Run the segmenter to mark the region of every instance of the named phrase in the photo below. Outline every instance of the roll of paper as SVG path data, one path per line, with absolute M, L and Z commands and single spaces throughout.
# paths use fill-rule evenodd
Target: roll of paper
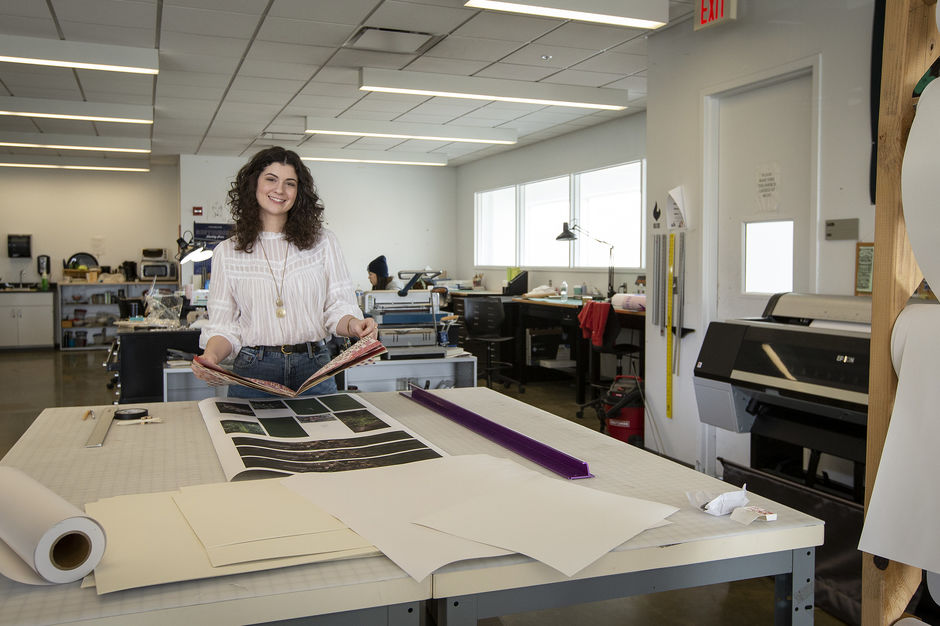
M 940 438 L 940 424 L 936 412 L 940 399 L 940 390 L 936 383 L 940 370 L 940 304 L 914 304 L 906 307 L 897 318 L 892 333 L 892 359 L 898 375 L 897 391 L 889 425 L 859 544 L 860 550 L 931 571 L 940 571 L 940 545 L 937 541 L 937 521 L 940 517 L 940 496 L 931 481 L 940 474 L 940 456 L 936 453 Z
M 103 556 L 106 542 L 104 530 L 98 522 L 87 516 L 78 508 L 20 470 L 10 467 L 0 466 L 0 571 L 5 577 L 22 583 L 37 585 L 75 582 L 93 571 Z
M 634 294 L 616 293 L 611 299 L 611 303 L 614 308 L 637 311 L 645 311 L 646 307 L 646 294 Z

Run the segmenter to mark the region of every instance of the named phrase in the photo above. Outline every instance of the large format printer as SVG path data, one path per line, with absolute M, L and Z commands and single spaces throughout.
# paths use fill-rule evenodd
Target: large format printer
M 860 609 L 861 556 L 856 549 L 863 519 L 864 477 L 868 391 L 871 298 L 787 293 L 771 296 L 761 317 L 709 323 L 694 370 L 694 389 L 701 421 L 733 432 L 750 433 L 750 467 L 721 459 L 724 479 L 782 503 L 826 520 L 826 542 L 817 552 L 817 603 L 849 622 L 857 622 Z M 846 479 L 834 478 L 826 469 L 827 461 L 851 467 Z

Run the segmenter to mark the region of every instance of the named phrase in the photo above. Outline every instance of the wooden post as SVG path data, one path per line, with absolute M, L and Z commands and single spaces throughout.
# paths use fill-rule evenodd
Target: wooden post
M 879 121 L 871 348 L 867 437 L 865 501 L 867 507 L 875 480 L 896 392 L 897 380 L 891 361 L 890 341 L 894 321 L 923 277 L 913 257 L 903 218 L 901 199 L 901 167 L 904 150 L 914 114 L 913 88 L 937 55 L 936 47 L 938 36 L 934 15 L 936 0 L 887 0 L 885 24 Z M 892 623 L 901 616 L 921 580 L 921 569 L 863 554 L 862 625 L 880 626 Z

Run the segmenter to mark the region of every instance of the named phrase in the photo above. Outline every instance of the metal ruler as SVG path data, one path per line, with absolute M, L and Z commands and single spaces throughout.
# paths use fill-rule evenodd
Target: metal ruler
M 85 445 L 86 448 L 95 447 L 101 447 L 106 437 L 114 417 L 114 411 L 112 408 L 99 418 L 98 418 L 94 428 L 88 440 Z
M 674 296 L 673 292 L 675 251 L 675 233 L 670 233 L 668 239 L 668 258 L 666 270 L 665 292 L 666 298 L 666 318 L 665 322 L 666 344 L 666 418 L 673 418 L 673 348 L 674 334 L 673 330 Z

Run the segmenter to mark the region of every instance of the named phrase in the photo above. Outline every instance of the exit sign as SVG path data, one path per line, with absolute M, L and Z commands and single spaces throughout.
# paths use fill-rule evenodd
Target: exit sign
M 736 8 L 737 0 L 697 0 L 697 15 L 695 21 L 694 29 L 696 30 L 728 22 L 736 18 Z

